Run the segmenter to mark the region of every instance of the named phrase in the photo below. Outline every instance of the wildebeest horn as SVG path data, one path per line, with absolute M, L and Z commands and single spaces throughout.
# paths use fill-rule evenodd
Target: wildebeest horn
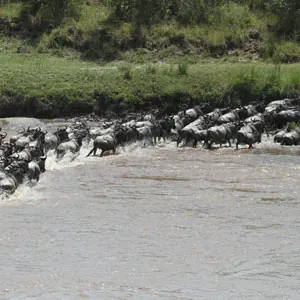
M 27 131 L 30 131 L 30 127 L 29 125 Z
M 42 160 L 46 160 L 47 159 L 47 155 L 43 156 L 41 156 L 41 158 Z

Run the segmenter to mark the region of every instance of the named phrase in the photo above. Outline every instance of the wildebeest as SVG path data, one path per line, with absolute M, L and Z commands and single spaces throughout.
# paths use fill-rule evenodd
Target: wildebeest
M 281 143 L 283 140 L 284 135 L 288 132 L 285 130 L 281 130 L 279 131 L 275 134 L 273 139 L 275 143 Z
M 193 147 L 196 147 L 198 141 L 205 140 L 207 136 L 207 129 L 214 126 L 219 118 L 222 114 L 221 110 L 219 109 L 215 109 L 215 110 L 200 117 L 180 130 L 177 140 L 177 147 L 184 139 L 185 141 L 185 145 L 188 145 L 191 141 Z
M 13 175 L 14 174 L 10 174 L 7 172 L 0 171 L 1 175 L 0 184 L 0 190 L 4 191 L 8 193 L 14 193 L 18 186 L 18 183 L 16 179 Z
M 2 133 L 4 134 L 0 133 L 0 145 L 1 145 L 3 140 L 4 140 L 7 135 L 7 132 Z M 1 127 L 0 129 L 1 131 Z
M 197 105 L 192 108 L 185 110 L 184 111 L 184 115 L 185 117 L 190 119 L 190 123 L 191 122 L 197 119 L 198 117 L 203 115 L 203 111 L 201 110 L 200 106 Z
M 112 150 L 114 154 L 116 152 L 117 142 L 116 138 L 114 134 L 107 134 L 105 135 L 104 135 L 96 137 L 94 141 L 92 150 L 87 154 L 87 157 L 91 155 L 93 151 L 93 155 L 96 155 L 97 148 L 98 149 L 102 150 L 101 151 L 100 157 L 101 155 L 102 157 L 104 152 Z
M 217 121 L 218 126 L 219 125 L 239 121 L 239 109 L 235 109 L 225 114 L 220 116 Z
M 207 130 L 207 135 L 204 145 L 203 143 L 203 147 L 206 143 L 209 149 L 213 143 L 215 143 L 220 144 L 220 148 L 224 142 L 228 142 L 230 147 L 231 147 L 231 142 L 230 140 L 235 138 L 236 134 L 240 127 L 241 126 L 239 122 L 235 122 L 233 123 L 229 123 L 212 127 Z
M 27 130 L 27 131 L 24 129 L 17 134 L 13 136 L 10 137 L 10 142 L 11 144 L 15 144 L 18 139 L 24 136 L 27 136 L 32 134 L 31 130 L 30 129 L 30 125 Z
M 253 144 L 257 142 L 261 142 L 261 137 L 263 129 L 264 124 L 260 122 L 252 122 L 254 123 L 249 123 L 244 125 L 237 133 L 236 149 L 238 149 L 238 145 L 241 144 L 245 144 L 249 145 L 249 149 L 253 148 Z
M 276 132 L 273 139 L 275 143 L 282 143 L 284 135 L 287 133 L 292 131 L 293 129 L 291 125 L 291 123 L 288 123 L 284 128 Z
M 299 129 L 298 127 L 293 130 L 284 134 L 282 138 L 281 145 L 288 145 L 286 146 L 298 145 L 300 142 L 300 127 Z
M 47 156 L 44 156 L 32 161 L 28 163 L 28 178 L 31 183 L 32 180 L 36 180 L 36 182 L 38 182 L 40 177 L 40 174 L 45 172 L 45 163 Z
M 276 119 L 278 123 L 278 114 L 282 111 L 291 110 L 295 109 L 295 105 L 299 105 L 299 100 L 297 99 L 285 99 L 281 100 L 278 100 L 270 102 L 265 108 L 264 114 L 265 122 L 267 127 L 272 128 L 277 125 L 276 121 Z M 279 123 L 281 127 L 282 125 L 280 124 L 282 116 L 280 117 L 279 118 Z
M 10 156 L 13 152 L 13 148 L 14 148 L 12 144 L 10 143 L 2 143 L 0 146 L 0 157 L 6 157 Z
M 199 118 L 186 126 L 179 132 L 177 142 L 177 148 L 184 139 L 185 141 L 185 145 L 187 145 L 191 142 L 193 142 L 193 146 L 195 145 L 196 135 L 196 133 L 198 133 L 205 128 L 205 124 L 206 120 L 204 116 L 200 116 Z
M 254 115 L 258 113 L 255 106 L 251 104 L 241 107 L 238 113 L 241 120 L 243 120 Z
M 126 123 L 120 126 L 116 127 L 116 128 L 113 133 L 117 141 L 118 145 L 123 146 L 123 148 L 125 144 L 133 142 L 136 142 L 138 138 L 138 132 L 135 126 L 135 125 L 128 126 Z
M 158 127 L 158 140 L 159 142 L 162 137 L 165 142 L 166 140 L 166 139 L 171 133 L 172 128 L 174 128 L 174 123 L 172 118 L 167 116 L 164 117 L 164 118 L 157 121 Z
M 260 113 L 257 114 L 252 116 L 245 119 L 244 122 L 245 126 L 247 124 L 253 123 L 257 125 L 256 126 L 261 133 L 265 130 L 268 137 L 269 135 L 269 133 L 265 123 L 265 118 L 264 114 Z
M 200 141 L 204 141 L 204 144 L 207 137 L 207 132 L 209 132 L 205 129 L 200 130 L 197 128 L 193 128 L 192 130 L 194 138 L 194 141 L 192 146 L 194 147 L 192 148 L 196 148 L 198 142 Z
M 68 152 L 75 154 L 75 153 L 79 152 L 80 149 L 82 145 L 83 136 L 79 136 L 69 141 L 66 141 L 58 145 L 58 146 L 55 150 L 57 158 L 58 159 L 60 159 Z
M 138 132 L 138 139 L 141 140 L 145 141 L 149 141 L 151 145 L 157 144 L 156 143 L 156 141 L 160 134 L 160 129 L 158 124 L 155 119 L 152 118 L 152 120 L 140 121 L 135 123 L 136 129 Z
M 30 126 L 27 131 L 30 134 L 26 134 L 18 138 L 15 142 L 15 147 L 16 151 L 21 151 L 25 148 L 32 142 L 37 139 L 39 139 L 41 144 L 43 144 L 45 140 L 44 141 L 45 135 L 46 133 L 41 130 L 41 128 L 30 129 Z
M 0 173 L 0 189 L 9 193 L 13 193 L 16 189 L 20 183 L 22 183 L 26 174 L 28 170 L 28 166 L 27 162 L 26 162 L 22 160 L 18 161 L 14 161 L 3 170 Z
M 66 127 L 64 128 L 57 128 L 57 130 L 53 133 L 47 133 L 45 136 L 45 152 L 46 154 L 49 150 L 53 150 L 61 143 L 68 140 L 69 139 L 68 136 L 67 129 Z
M 114 127 L 115 127 L 114 125 L 108 128 L 103 128 L 102 126 L 100 127 L 95 127 L 90 129 L 89 132 L 90 137 L 94 140 L 97 136 L 99 136 L 111 133 L 115 132 L 114 131 Z
M 23 151 L 16 153 L 18 152 L 13 153 L 10 157 L 14 158 L 18 160 L 23 160 L 28 162 L 31 161 L 32 157 L 32 155 L 30 149 L 26 149 L 22 150 Z
M 292 122 L 299 123 L 300 121 L 300 113 L 298 110 L 292 109 L 294 110 L 285 110 L 278 113 L 275 118 L 275 123 L 277 128 L 281 128 L 287 124 L 288 122 Z

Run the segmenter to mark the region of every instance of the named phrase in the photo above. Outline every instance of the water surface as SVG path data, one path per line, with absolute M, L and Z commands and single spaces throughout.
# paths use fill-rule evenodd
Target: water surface
M 19 188 L 12 197 L 2 200 L 0 207 L 1 232 L 0 241 L 1 272 L 0 277 L 0 299 L 108 299 L 222 299 L 298 299 L 300 276 L 300 171 L 299 147 L 280 147 L 268 141 L 251 151 L 245 149 L 237 151 L 229 148 L 212 150 L 176 148 L 173 143 L 142 149 L 135 145 L 120 149 L 118 155 L 84 158 L 90 148 L 84 147 L 79 156 L 71 160 L 70 155 L 58 163 L 50 152 L 47 162 L 47 171 L 36 186 L 31 188 L 25 185 Z

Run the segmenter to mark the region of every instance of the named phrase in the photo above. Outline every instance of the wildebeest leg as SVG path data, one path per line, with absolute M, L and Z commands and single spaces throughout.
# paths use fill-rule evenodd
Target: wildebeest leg
M 116 147 L 114 147 L 113 150 L 113 154 L 117 153 L 116 152 Z
M 154 141 L 151 137 L 150 141 L 153 147 L 156 145 L 156 138 L 154 138 Z M 155 140 L 155 144 L 154 142 Z
M 268 137 L 269 137 L 269 133 L 267 127 L 265 126 L 264 128 L 266 132 L 267 136 Z
M 177 148 L 182 140 L 182 138 L 180 134 L 177 139 Z
M 103 156 L 104 150 L 102 150 L 100 156 L 101 158 Z
M 197 146 L 197 141 L 198 143 L 197 138 L 194 139 L 193 148 L 196 148 Z
M 97 146 L 94 147 L 94 151 L 93 155 L 95 156 L 97 151 Z
M 240 143 L 236 142 L 236 150 L 238 150 L 238 144 Z
M 228 139 L 229 147 L 231 147 L 231 144 L 230 139 Z
M 94 151 L 94 155 L 95 155 L 96 149 L 96 147 L 93 147 L 91 151 L 88 153 L 86 157 L 90 156 L 93 151 Z
M 252 144 L 249 144 L 249 149 L 253 149 L 253 148 Z

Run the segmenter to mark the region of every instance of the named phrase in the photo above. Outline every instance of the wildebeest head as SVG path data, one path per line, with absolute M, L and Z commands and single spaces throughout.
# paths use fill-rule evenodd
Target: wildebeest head
M 240 107 L 237 111 L 238 115 L 240 119 L 246 119 L 248 116 L 248 111 L 247 107 L 243 106 L 245 107 Z
M 45 166 L 46 161 L 47 157 L 48 156 L 42 156 L 38 161 L 39 169 L 40 167 L 41 172 L 45 172 L 46 171 Z
M 75 135 L 74 133 L 75 139 L 79 147 L 83 146 L 82 145 L 82 142 L 85 136 L 85 135 L 79 132 L 80 133 L 75 133 Z
M 20 160 L 18 161 L 14 161 L 4 169 L 15 177 L 18 183 L 21 183 L 23 180 L 28 170 L 28 162 L 24 160 Z
M 175 129 L 176 128 L 175 125 L 174 119 L 171 117 L 166 116 L 166 117 L 158 121 L 159 128 L 163 130 L 168 134 L 170 134 L 171 130 L 171 129 Z
M 0 148 L 3 155 L 6 157 L 10 156 L 13 152 L 13 148 L 14 148 L 12 144 L 10 143 L 3 143 Z
M 60 142 L 63 142 L 69 139 L 68 136 L 67 128 L 65 127 L 66 128 L 64 128 L 59 129 L 58 127 L 56 132 L 53 133 L 58 137 L 58 138 Z
M 7 136 L 7 132 L 2 133 L 4 134 L 1 133 L 0 136 L 0 145 L 2 143 L 3 139 Z

